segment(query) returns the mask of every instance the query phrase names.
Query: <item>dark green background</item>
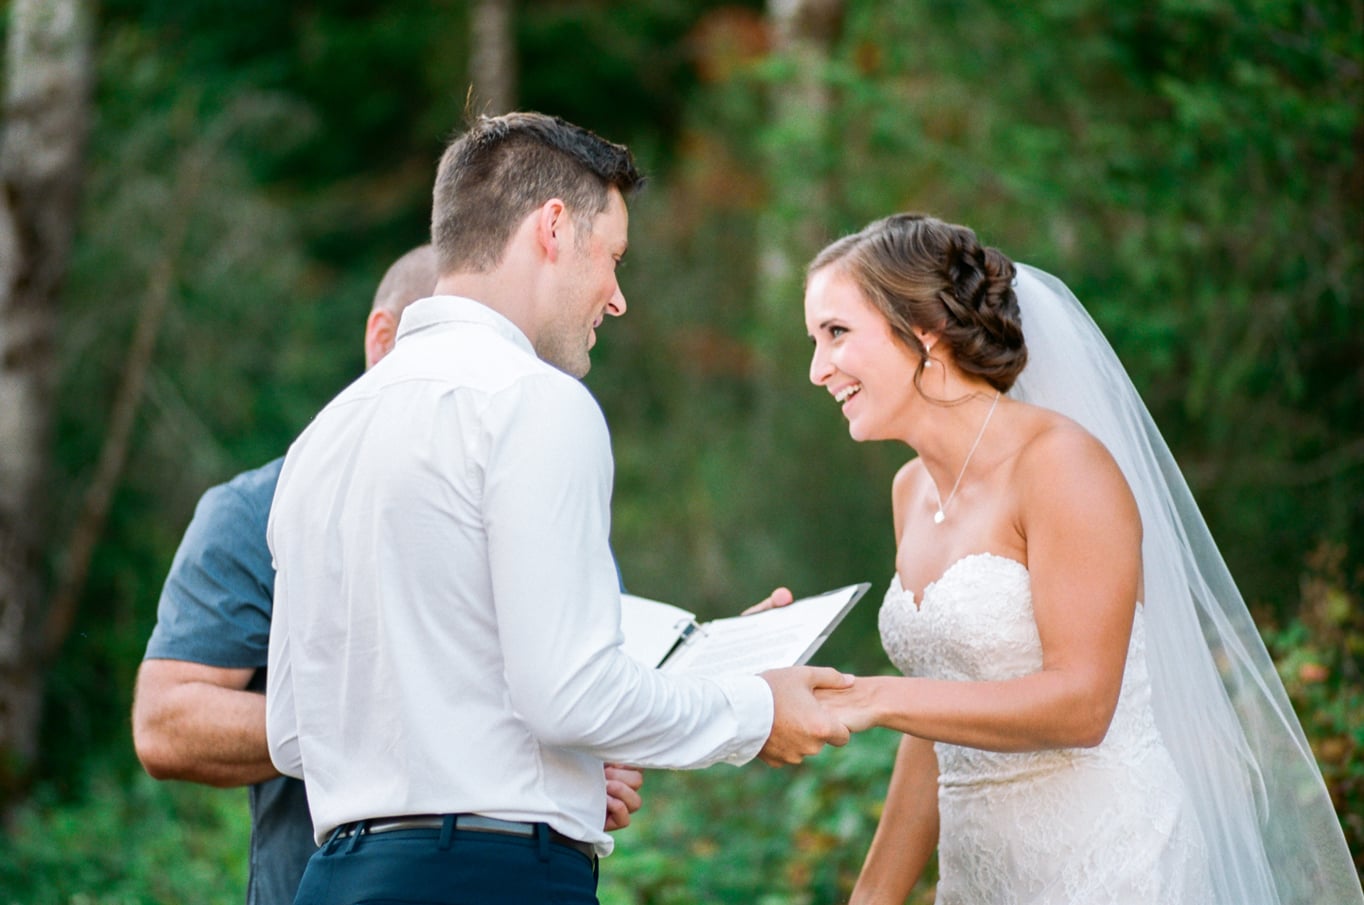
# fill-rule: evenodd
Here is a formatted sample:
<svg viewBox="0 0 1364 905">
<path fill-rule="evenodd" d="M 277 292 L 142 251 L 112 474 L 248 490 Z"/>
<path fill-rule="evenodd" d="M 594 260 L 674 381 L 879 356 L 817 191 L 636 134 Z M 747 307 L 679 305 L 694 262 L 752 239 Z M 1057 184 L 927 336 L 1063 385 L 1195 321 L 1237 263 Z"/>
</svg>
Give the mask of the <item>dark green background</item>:
<svg viewBox="0 0 1364 905">
<path fill-rule="evenodd" d="M 614 542 L 630 590 L 713 615 L 728 614 L 785 583 L 801 594 L 864 579 L 875 587 L 819 659 L 870 673 L 888 669 L 875 635 L 875 607 L 893 567 L 888 486 L 907 449 L 851 443 L 837 409 L 809 385 L 798 270 L 822 243 L 892 210 L 919 209 L 974 226 L 984 241 L 1065 278 L 1111 337 L 1175 452 L 1300 706 L 1358 853 L 1363 807 L 1360 590 L 1364 587 L 1364 179 L 1360 163 L 1364 4 L 1261 0 L 849 2 L 823 62 L 772 51 L 758 2 L 521 2 L 515 14 L 520 106 L 561 115 L 632 145 L 653 183 L 632 208 L 632 249 L 622 277 L 631 312 L 603 329 L 589 381 L 613 428 L 617 466 Z M 166 568 L 199 492 L 281 453 L 309 416 L 362 368 L 361 329 L 375 283 L 391 259 L 425 238 L 433 164 L 463 116 L 469 53 L 467 5 L 453 0 L 105 0 L 99 12 L 97 108 L 78 241 L 62 314 L 62 379 L 53 493 L 60 525 L 70 525 L 99 449 L 138 306 L 157 268 L 169 266 L 175 286 L 133 443 L 72 633 L 48 683 L 41 782 L 0 847 L 0 903 L 238 902 L 244 870 L 244 795 L 147 781 L 132 756 L 127 723 L 131 686 Z M 605 868 L 607 903 L 756 902 L 786 905 L 837 901 L 861 863 L 895 740 L 873 732 L 794 771 L 758 767 L 649 778 L 644 809 Z M 824 87 L 825 109 L 788 100 L 806 82 Z M 759 265 L 777 253 L 793 266 L 774 278 Z M 1304 662 L 1328 667 L 1327 680 L 1299 680 Z"/>
</svg>

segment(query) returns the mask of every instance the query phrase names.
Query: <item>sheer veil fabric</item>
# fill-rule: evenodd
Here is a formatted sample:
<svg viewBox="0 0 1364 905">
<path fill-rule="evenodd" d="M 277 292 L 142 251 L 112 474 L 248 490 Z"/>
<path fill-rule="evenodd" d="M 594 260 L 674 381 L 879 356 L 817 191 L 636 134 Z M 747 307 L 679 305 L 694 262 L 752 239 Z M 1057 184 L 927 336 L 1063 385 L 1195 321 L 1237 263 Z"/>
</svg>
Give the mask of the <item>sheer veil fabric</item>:
<svg viewBox="0 0 1364 905">
<path fill-rule="evenodd" d="M 1362 905 L 1364 897 L 1336 815 L 1308 742 L 1245 604 L 1167 446 L 1111 346 L 1076 298 L 1058 278 L 1021 263 L 1015 283 L 1029 359 L 1009 396 L 1060 412 L 1076 421 L 1102 441 L 1116 459 L 1136 496 L 1142 519 L 1147 646 L 1156 720 L 1191 796 L 1209 850 L 1217 905 Z"/>
</svg>

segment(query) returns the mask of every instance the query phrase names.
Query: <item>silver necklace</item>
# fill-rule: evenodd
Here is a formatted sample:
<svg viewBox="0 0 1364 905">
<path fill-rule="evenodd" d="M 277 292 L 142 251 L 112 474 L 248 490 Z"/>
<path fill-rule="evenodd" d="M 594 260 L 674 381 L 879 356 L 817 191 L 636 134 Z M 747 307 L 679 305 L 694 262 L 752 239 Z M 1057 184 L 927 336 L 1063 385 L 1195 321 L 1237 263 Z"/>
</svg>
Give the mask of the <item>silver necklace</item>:
<svg viewBox="0 0 1364 905">
<path fill-rule="evenodd" d="M 1000 391 L 997 390 L 990 408 L 972 445 L 966 456 L 960 471 L 946 501 L 942 500 L 937 488 L 936 482 L 932 482 L 939 507 L 933 517 L 934 524 L 941 524 L 945 519 L 945 509 L 953 500 L 969 463 L 981 440 L 988 424 L 1000 398 Z"/>
</svg>

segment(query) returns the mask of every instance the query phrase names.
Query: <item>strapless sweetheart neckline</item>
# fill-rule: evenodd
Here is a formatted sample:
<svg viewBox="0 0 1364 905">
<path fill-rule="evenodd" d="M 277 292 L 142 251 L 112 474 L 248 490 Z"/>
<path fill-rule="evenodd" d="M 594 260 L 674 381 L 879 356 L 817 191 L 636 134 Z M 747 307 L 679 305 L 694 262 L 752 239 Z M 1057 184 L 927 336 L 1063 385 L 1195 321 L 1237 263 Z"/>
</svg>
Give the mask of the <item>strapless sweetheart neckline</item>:
<svg viewBox="0 0 1364 905">
<path fill-rule="evenodd" d="M 998 561 L 1014 565 L 1026 575 L 1030 573 L 1026 565 L 1011 557 L 987 551 L 980 551 L 962 555 L 952 562 L 937 578 L 925 585 L 922 595 L 918 596 L 912 591 L 904 587 L 897 568 L 894 573 L 890 590 L 905 597 L 917 612 L 935 588 L 944 583 L 963 566 L 973 560 L 983 560 Z"/>
</svg>

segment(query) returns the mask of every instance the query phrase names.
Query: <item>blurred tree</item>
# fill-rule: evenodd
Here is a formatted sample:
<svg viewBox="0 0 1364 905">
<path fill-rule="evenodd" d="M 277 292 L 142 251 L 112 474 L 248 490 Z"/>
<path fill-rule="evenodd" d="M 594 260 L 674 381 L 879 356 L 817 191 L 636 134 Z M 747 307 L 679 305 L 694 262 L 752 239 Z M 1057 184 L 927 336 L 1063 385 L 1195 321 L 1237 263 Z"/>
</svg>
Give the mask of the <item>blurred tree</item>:
<svg viewBox="0 0 1364 905">
<path fill-rule="evenodd" d="M 471 20 L 470 31 L 470 98 L 474 110 L 492 115 L 514 110 L 516 93 L 516 60 L 512 23 L 514 8 L 513 0 L 473 0 L 470 11 Z"/>
<path fill-rule="evenodd" d="M 803 593 L 850 580 L 888 578 L 893 552 L 887 491 L 904 446 L 850 443 L 839 411 L 807 383 L 799 282 L 804 260 L 822 243 L 892 210 L 921 209 L 975 226 L 986 241 L 1067 278 L 1111 337 L 1179 457 L 1245 592 L 1271 611 L 1296 608 L 1305 553 L 1325 543 L 1341 549 L 1340 587 L 1355 600 L 1364 589 L 1363 369 L 1364 219 L 1360 100 L 1364 34 L 1360 5 L 1289 0 L 1160 0 L 1146 5 L 1077 0 L 840 0 L 815 56 L 802 61 L 775 26 L 805 3 L 753 0 L 511 0 L 518 104 L 576 120 L 634 148 L 653 183 L 632 205 L 632 250 L 622 274 L 631 315 L 609 325 L 588 380 L 612 423 L 617 469 L 613 541 L 630 588 L 722 616 L 784 581 Z M 433 164 L 468 100 L 474 4 L 449 0 L 101 0 L 99 94 L 88 180 L 60 324 L 56 446 L 44 499 L 60 529 L 74 523 L 99 460 L 142 303 L 166 285 L 165 311 L 127 449 L 70 637 L 48 677 L 42 764 L 44 827 L 59 823 L 66 798 L 113 797 L 134 766 L 126 737 L 127 696 L 169 557 L 204 486 L 278 454 L 319 406 L 361 367 L 353 329 L 385 264 L 425 235 Z M 613 902 L 695 902 L 765 885 L 767 905 L 833 900 L 857 869 L 886 769 L 880 745 L 849 767 L 849 748 L 802 774 L 742 771 L 650 780 L 650 804 L 621 848 L 638 859 Z M 869 672 L 888 668 L 877 644 L 875 590 L 821 653 L 821 661 Z M 797 804 L 777 819 L 755 813 L 743 845 L 713 833 L 734 803 L 789 792 Z M 203 845 L 192 811 L 162 819 Z M 1344 753 L 1341 773 L 1357 776 L 1359 756 Z M 179 254 L 171 241 L 181 218 L 188 223 Z M 19 0 L 4 8 L 14 30 Z"/>
<path fill-rule="evenodd" d="M 185 87 L 175 67 L 148 57 L 148 37 L 134 27 L 105 28 L 100 55 L 101 108 L 89 180 L 60 335 L 59 423 L 49 496 L 60 527 L 74 533 L 62 561 L 88 551 L 88 573 L 61 583 L 81 605 L 73 608 L 72 630 L 53 669 L 43 724 L 43 774 L 80 787 L 80 750 L 127 743 L 127 698 L 168 558 L 195 500 L 206 485 L 279 453 L 279 424 L 296 424 L 345 379 L 349 349 L 326 345 L 312 329 L 328 315 L 316 305 L 289 304 L 290 297 L 307 298 L 309 276 L 294 220 L 260 190 L 247 161 L 250 150 L 265 143 L 283 152 L 304 139 L 314 125 L 305 108 L 278 94 L 242 91 L 218 100 L 203 83 Z M 311 349 L 295 359 L 272 347 L 275 336 Z M 359 310 L 365 300 L 342 298 Z"/>
<path fill-rule="evenodd" d="M 80 517 L 91 482 L 107 489 L 108 517 L 93 546 L 73 630 L 54 670 L 44 718 L 44 775 L 68 792 L 78 793 L 88 749 L 127 745 L 125 716 L 132 675 L 152 622 L 159 583 L 194 501 L 205 486 L 279 454 L 317 408 L 360 369 L 360 350 L 352 329 L 388 259 L 423 239 L 427 229 L 431 176 L 445 136 L 459 126 L 467 97 L 472 22 L 469 3 L 305 0 L 295 4 L 105 0 L 99 34 L 99 95 L 90 189 L 82 209 L 67 310 L 61 324 L 57 446 L 49 489 L 59 527 L 98 522 Z M 660 147 L 684 94 L 686 59 L 670 43 L 691 15 L 671 1 L 637 5 L 616 2 L 535 6 L 538 21 L 572 32 L 575 21 L 602 27 L 592 43 L 572 50 L 590 55 L 592 64 L 566 80 L 534 37 L 536 24 L 516 19 L 516 49 L 536 49 L 534 76 L 520 78 L 545 110 L 583 113 L 582 120 L 612 138 L 639 136 L 645 157 Z M 127 366 L 140 310 L 154 302 L 163 305 L 141 393 L 116 391 L 137 384 Z M 648 87 L 620 133 L 618 99 Z M 126 446 L 105 441 L 131 425 Z"/>
<path fill-rule="evenodd" d="M 763 267 L 779 259 L 754 249 L 774 232 L 834 237 L 893 210 L 920 209 L 974 226 L 986 242 L 1066 278 L 1109 334 L 1175 451 L 1247 596 L 1290 608 L 1305 553 L 1325 539 L 1345 537 L 1354 559 L 1364 547 L 1364 442 L 1359 414 L 1364 391 L 1364 326 L 1358 301 L 1364 282 L 1360 95 L 1364 37 L 1356 9 L 1291 2 L 1168 4 L 1147 11 L 1069 1 L 1023 6 L 992 0 L 906 4 L 867 0 L 848 4 L 837 43 L 824 66 L 802 65 L 786 52 L 743 58 L 748 32 L 736 17 L 706 32 L 711 54 L 697 65 L 714 80 L 694 108 L 682 150 L 691 198 L 669 198 L 672 215 L 692 231 L 723 236 L 709 263 L 724 274 L 699 279 L 723 288 L 712 298 L 688 299 L 690 322 L 706 325 L 707 349 L 736 348 L 735 358 L 782 368 L 788 393 L 778 422 L 722 453 L 719 441 L 694 454 L 726 481 L 727 509 L 767 514 L 749 520 L 719 512 L 714 546 L 766 572 L 781 557 L 796 576 L 820 555 L 819 538 L 790 522 L 794 507 L 853 548 L 869 550 L 868 525 L 883 531 L 882 508 L 865 506 L 857 475 L 877 477 L 892 451 L 843 456 L 829 422 L 813 421 L 799 395 L 804 355 L 789 343 L 798 331 L 798 286 L 775 290 Z M 763 104 L 765 86 L 777 97 L 812 79 L 829 100 L 783 116 Z M 766 441 L 782 444 L 787 465 L 828 459 L 828 479 L 771 469 L 755 453 Z M 735 477 L 755 465 L 786 515 L 782 520 Z M 746 400 L 763 398 L 751 368 L 730 386 Z M 712 414 L 677 436 L 726 434 Z M 833 529 L 825 503 L 862 510 Z M 823 121 L 824 138 L 802 141 L 801 122 Z M 759 319 L 755 300 L 790 319 Z M 740 408 L 745 419 L 774 407 Z M 699 247 L 705 238 L 668 238 Z"/>
<path fill-rule="evenodd" d="M 59 301 L 68 266 L 90 117 L 92 21 L 83 0 L 15 0 L 10 9 L 6 54 L 3 134 L 0 138 L 0 350 L 0 532 L 0 814 L 6 810 L 27 779 L 38 750 L 39 706 L 49 657 L 61 639 L 60 619 L 50 633 L 42 554 L 50 521 L 47 479 L 57 362 L 55 339 Z"/>
<path fill-rule="evenodd" d="M 792 298 L 802 291 L 804 265 L 823 243 L 822 212 L 831 204 L 830 156 L 833 95 L 826 74 L 831 53 L 840 39 L 844 0 L 770 0 L 767 7 L 774 65 L 768 79 L 768 115 L 761 161 L 768 185 L 765 204 L 757 222 L 755 416 L 752 423 L 754 446 L 769 460 L 780 434 L 780 416 L 790 383 L 778 364 L 802 353 L 804 346 L 791 343 L 802 334 L 792 328 Z"/>
</svg>

